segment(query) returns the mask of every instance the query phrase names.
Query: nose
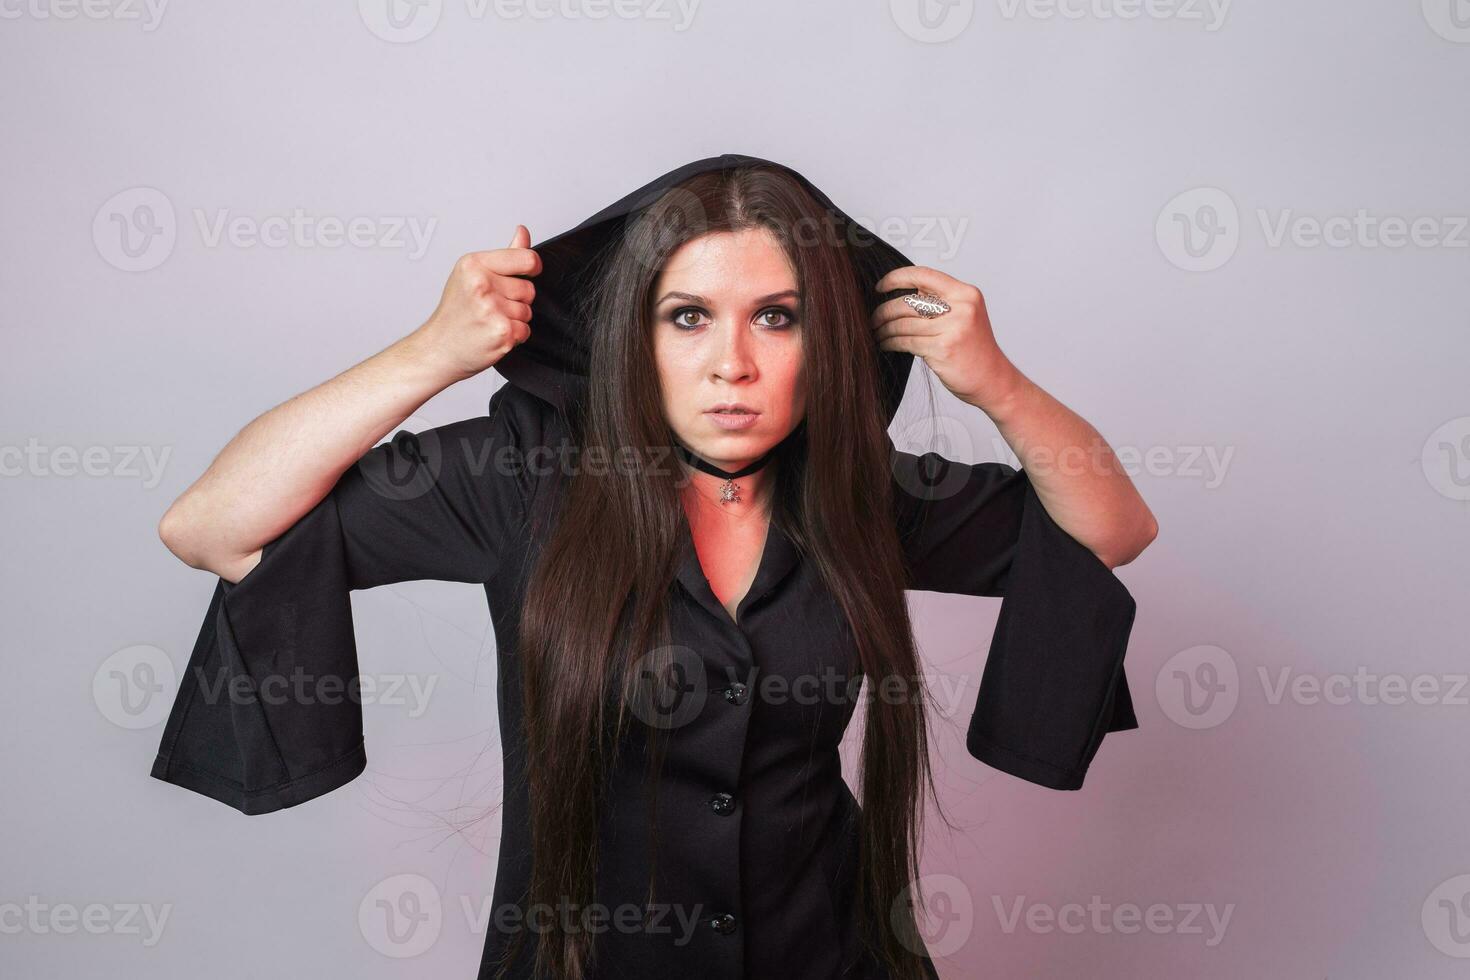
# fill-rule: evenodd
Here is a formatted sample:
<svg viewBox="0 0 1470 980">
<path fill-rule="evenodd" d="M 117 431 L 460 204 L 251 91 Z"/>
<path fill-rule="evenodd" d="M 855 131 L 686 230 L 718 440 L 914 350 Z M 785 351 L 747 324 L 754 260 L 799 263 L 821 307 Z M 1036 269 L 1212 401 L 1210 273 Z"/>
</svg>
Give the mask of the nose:
<svg viewBox="0 0 1470 980">
<path fill-rule="evenodd" d="M 756 374 L 756 367 L 752 354 L 752 340 L 749 331 L 738 325 L 722 327 L 714 331 L 714 344 L 712 373 L 715 378 L 729 382 L 754 380 Z"/>
</svg>

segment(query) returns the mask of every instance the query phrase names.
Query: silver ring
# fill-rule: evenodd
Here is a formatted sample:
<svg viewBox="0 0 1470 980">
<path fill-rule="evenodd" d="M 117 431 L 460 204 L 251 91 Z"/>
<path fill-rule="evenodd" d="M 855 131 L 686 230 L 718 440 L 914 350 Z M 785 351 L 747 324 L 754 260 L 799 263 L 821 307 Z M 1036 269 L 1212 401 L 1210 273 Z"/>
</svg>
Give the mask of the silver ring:
<svg viewBox="0 0 1470 980">
<path fill-rule="evenodd" d="M 927 318 L 934 318 L 950 311 L 951 307 L 940 297 L 931 293 L 919 292 L 919 293 L 904 295 L 901 299 L 920 316 Z"/>
</svg>

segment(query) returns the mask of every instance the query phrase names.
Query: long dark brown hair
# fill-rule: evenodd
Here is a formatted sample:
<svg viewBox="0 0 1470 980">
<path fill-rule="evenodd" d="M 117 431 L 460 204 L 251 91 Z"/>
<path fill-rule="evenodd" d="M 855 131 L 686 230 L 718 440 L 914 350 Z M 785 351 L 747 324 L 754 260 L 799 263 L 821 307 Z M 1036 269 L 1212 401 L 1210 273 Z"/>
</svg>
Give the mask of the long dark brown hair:
<svg viewBox="0 0 1470 980">
<path fill-rule="evenodd" d="M 907 890 L 916 877 L 924 789 L 933 792 L 921 677 L 905 597 L 904 564 L 892 510 L 889 447 L 869 315 L 874 301 L 847 236 L 833 233 L 832 216 L 794 177 L 778 168 L 753 164 L 693 176 L 640 213 L 601 259 L 584 310 L 592 329 L 589 386 L 571 424 L 583 457 L 600 446 L 604 459 L 672 460 L 656 450 L 673 445 L 652 350 L 650 300 L 657 274 L 677 247 L 704 233 L 764 228 L 779 241 L 796 271 L 807 400 L 803 438 L 785 440 L 778 452 L 770 516 L 814 567 L 848 619 L 867 689 L 883 684 L 884 697 L 867 699 L 861 766 L 860 864 L 856 905 L 864 941 L 898 978 L 922 978 Z M 576 468 L 566 476 L 560 507 L 531 575 L 522 612 L 521 641 L 532 864 L 527 902 L 539 907 L 585 908 L 594 898 L 604 780 L 623 735 L 637 720 L 629 708 L 650 656 L 670 644 L 666 602 L 676 571 L 683 474 L 676 463 Z M 536 975 L 583 980 L 591 971 L 594 948 L 589 930 L 556 928 L 537 934 Z M 650 767 L 661 765 L 660 739 L 652 731 Z"/>
</svg>

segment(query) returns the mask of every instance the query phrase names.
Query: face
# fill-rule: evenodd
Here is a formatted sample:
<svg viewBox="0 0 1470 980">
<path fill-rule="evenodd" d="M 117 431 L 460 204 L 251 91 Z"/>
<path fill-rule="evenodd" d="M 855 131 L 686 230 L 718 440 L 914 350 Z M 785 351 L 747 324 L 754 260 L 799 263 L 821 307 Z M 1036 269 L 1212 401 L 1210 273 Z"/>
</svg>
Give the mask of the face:
<svg viewBox="0 0 1470 980">
<path fill-rule="evenodd" d="M 652 296 L 653 350 L 662 389 L 665 418 L 681 442 L 695 453 L 729 471 L 753 461 L 780 442 L 802 419 L 805 408 L 799 298 L 795 273 L 781 245 L 764 228 L 734 232 L 714 232 L 691 240 L 674 252 L 655 281 Z M 745 413 L 718 411 L 733 404 L 742 407 Z"/>
</svg>

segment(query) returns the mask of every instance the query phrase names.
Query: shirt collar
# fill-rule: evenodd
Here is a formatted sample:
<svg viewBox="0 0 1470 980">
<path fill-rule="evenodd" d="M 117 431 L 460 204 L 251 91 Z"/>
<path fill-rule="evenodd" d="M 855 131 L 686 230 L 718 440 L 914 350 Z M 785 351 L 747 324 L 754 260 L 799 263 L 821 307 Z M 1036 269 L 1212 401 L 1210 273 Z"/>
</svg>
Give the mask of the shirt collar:
<svg viewBox="0 0 1470 980">
<path fill-rule="evenodd" d="M 742 616 L 747 608 L 777 585 L 795 566 L 799 557 L 797 547 L 773 519 L 770 524 L 756 575 L 747 593 L 738 606 L 737 613 Z M 687 521 L 679 521 L 679 545 L 676 558 L 676 578 L 692 598 L 718 618 L 729 622 L 730 616 L 713 592 L 699 560 Z"/>
</svg>

